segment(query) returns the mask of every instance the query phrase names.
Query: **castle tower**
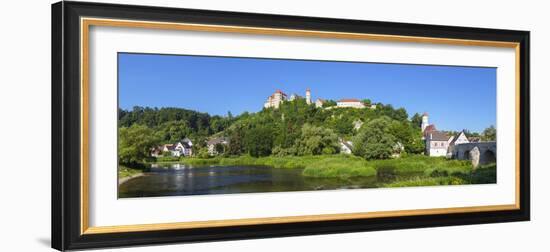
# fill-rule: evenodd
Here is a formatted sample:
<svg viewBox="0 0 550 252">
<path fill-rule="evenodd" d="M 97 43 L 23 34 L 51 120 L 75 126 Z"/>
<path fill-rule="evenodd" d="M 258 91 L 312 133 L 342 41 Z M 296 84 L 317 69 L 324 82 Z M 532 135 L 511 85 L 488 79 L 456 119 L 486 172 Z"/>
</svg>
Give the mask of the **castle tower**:
<svg viewBox="0 0 550 252">
<path fill-rule="evenodd" d="M 425 129 L 429 126 L 428 117 L 428 113 L 425 112 L 422 117 L 422 120 L 421 127 L 423 133 Z"/>
<path fill-rule="evenodd" d="M 309 88 L 307 88 L 306 91 L 306 102 L 307 104 L 311 104 L 311 92 Z"/>
</svg>

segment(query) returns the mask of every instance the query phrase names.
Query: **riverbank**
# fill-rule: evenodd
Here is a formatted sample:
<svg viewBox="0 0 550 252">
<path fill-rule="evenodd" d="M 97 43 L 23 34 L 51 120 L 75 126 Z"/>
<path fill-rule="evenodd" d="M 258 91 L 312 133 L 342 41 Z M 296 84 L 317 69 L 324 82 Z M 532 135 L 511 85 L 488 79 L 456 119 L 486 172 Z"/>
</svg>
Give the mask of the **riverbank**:
<svg viewBox="0 0 550 252">
<path fill-rule="evenodd" d="M 143 171 L 139 169 L 135 169 L 120 165 L 119 164 L 118 173 L 118 184 L 119 186 L 124 183 L 134 178 L 136 178 L 144 175 Z"/>
<path fill-rule="evenodd" d="M 303 175 L 308 177 L 329 178 L 343 178 L 377 176 L 388 176 L 407 177 L 408 181 L 403 181 L 389 186 L 424 184 L 428 185 L 441 184 L 465 184 L 482 181 L 496 181 L 496 166 L 479 169 L 477 177 L 472 177 L 474 170 L 468 161 L 450 160 L 438 157 L 429 157 L 421 155 L 413 155 L 399 158 L 383 160 L 366 160 L 356 156 L 339 154 L 341 155 L 295 156 L 276 157 L 272 156 L 255 158 L 250 156 L 201 158 L 183 158 L 176 162 L 168 163 L 180 163 L 195 166 L 229 166 L 244 165 L 269 166 L 277 168 L 304 168 Z M 494 172 L 479 172 L 486 170 L 494 170 Z M 414 179 L 410 179 L 410 174 L 415 174 Z"/>
</svg>

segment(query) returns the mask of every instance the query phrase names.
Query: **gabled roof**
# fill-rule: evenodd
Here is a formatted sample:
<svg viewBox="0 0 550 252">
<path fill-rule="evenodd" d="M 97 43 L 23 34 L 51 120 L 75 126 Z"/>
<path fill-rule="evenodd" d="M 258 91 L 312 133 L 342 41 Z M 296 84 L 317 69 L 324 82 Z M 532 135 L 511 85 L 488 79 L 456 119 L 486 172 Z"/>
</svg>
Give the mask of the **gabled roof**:
<svg viewBox="0 0 550 252">
<path fill-rule="evenodd" d="M 432 141 L 447 141 L 449 140 L 449 136 L 444 132 L 438 131 L 433 131 L 431 132 L 427 132 L 427 138 Z"/>
<path fill-rule="evenodd" d="M 461 131 L 460 133 L 453 137 L 453 138 L 450 143 L 450 144 L 454 144 L 462 134 L 463 135 L 469 140 L 467 141 L 470 141 L 466 136 L 464 131 Z"/>
<path fill-rule="evenodd" d="M 345 146 L 349 149 L 350 149 L 351 151 L 352 147 L 348 142 L 344 141 L 342 141 L 341 144 Z"/>
<path fill-rule="evenodd" d="M 423 133 L 424 137 L 426 137 L 427 138 L 429 133 L 432 132 L 437 131 L 436 126 L 435 128 L 435 124 L 431 124 L 429 125 L 424 129 Z"/>
<path fill-rule="evenodd" d="M 345 146 L 351 150 L 352 148 L 352 143 L 350 141 L 346 141 L 342 139 L 339 139 L 340 144 Z"/>
<path fill-rule="evenodd" d="M 188 143 L 190 142 L 183 142 L 181 141 L 177 143 L 181 144 L 184 148 L 191 148 L 192 146 L 192 145 Z"/>
</svg>

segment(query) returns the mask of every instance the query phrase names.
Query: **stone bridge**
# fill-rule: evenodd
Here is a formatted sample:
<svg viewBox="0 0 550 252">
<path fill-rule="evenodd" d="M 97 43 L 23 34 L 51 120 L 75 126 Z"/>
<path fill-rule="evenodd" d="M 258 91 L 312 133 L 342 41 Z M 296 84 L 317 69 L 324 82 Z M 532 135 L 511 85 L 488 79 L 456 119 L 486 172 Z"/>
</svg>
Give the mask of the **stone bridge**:
<svg viewBox="0 0 550 252">
<path fill-rule="evenodd" d="M 496 162 L 497 151 L 496 142 L 492 141 L 493 142 L 482 142 L 468 143 L 458 144 L 454 146 L 452 154 L 452 158 L 462 160 L 471 160 L 474 167 L 476 167 L 479 165 Z"/>
</svg>

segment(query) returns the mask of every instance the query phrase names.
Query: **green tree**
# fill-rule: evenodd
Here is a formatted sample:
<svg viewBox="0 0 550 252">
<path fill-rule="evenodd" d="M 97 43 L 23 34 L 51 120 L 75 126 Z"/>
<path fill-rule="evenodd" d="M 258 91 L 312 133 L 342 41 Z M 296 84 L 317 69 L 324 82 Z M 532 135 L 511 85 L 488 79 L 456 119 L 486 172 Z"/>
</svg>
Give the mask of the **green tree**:
<svg viewBox="0 0 550 252">
<path fill-rule="evenodd" d="M 487 141 L 496 141 L 496 129 L 492 124 L 490 127 L 486 128 L 483 132 L 481 136 L 482 140 Z"/>
<path fill-rule="evenodd" d="M 304 124 L 302 128 L 300 137 L 296 142 L 296 150 L 298 155 L 311 155 L 330 154 L 334 154 L 339 152 L 339 148 L 338 139 L 337 135 L 330 129 L 315 126 L 308 124 Z"/>
<path fill-rule="evenodd" d="M 225 153 L 225 145 L 220 143 L 217 143 L 214 147 L 215 151 L 219 154 L 221 154 Z"/>
<path fill-rule="evenodd" d="M 372 102 L 371 101 L 370 99 L 363 99 L 362 101 L 365 105 L 370 106 Z"/>
<path fill-rule="evenodd" d="M 369 159 L 385 159 L 390 158 L 397 140 L 395 138 L 391 133 L 390 119 L 386 117 L 382 117 L 380 118 L 374 119 L 364 124 L 359 131 L 356 136 L 352 138 L 353 146 L 352 150 L 355 155 Z"/>
<path fill-rule="evenodd" d="M 419 113 L 415 113 L 411 119 L 411 123 L 413 127 L 420 128 L 421 128 L 422 121 L 422 117 Z"/>
<path fill-rule="evenodd" d="M 245 138 L 245 148 L 249 155 L 255 157 L 266 156 L 270 155 L 273 145 L 273 130 L 266 126 L 258 126 L 247 131 Z"/>
<path fill-rule="evenodd" d="M 123 164 L 135 164 L 144 162 L 146 159 L 150 158 L 150 153 L 152 148 L 158 145 L 159 141 L 154 135 L 152 130 L 146 126 L 142 125 L 137 125 L 135 124 L 129 127 L 123 127 L 119 128 L 119 139 L 118 150 L 119 162 Z"/>
<path fill-rule="evenodd" d="M 229 140 L 228 153 L 231 155 L 239 155 L 243 153 L 245 149 L 244 138 L 245 137 L 244 132 L 245 130 L 243 126 L 237 123 L 230 131 L 229 136 L 230 142 Z"/>
<path fill-rule="evenodd" d="M 410 122 L 406 121 L 400 121 L 392 120 L 390 124 L 390 133 L 395 137 L 395 141 L 401 143 L 407 153 L 413 153 L 417 154 L 421 153 L 424 149 L 424 144 L 422 140 L 422 135 L 420 129 L 412 126 Z"/>
<path fill-rule="evenodd" d="M 323 108 L 336 106 L 337 105 L 336 101 L 332 100 L 325 100 L 322 106 Z"/>
<path fill-rule="evenodd" d="M 189 135 L 192 131 L 185 121 L 179 120 L 177 121 L 170 121 L 165 123 L 161 125 L 157 128 L 157 135 L 161 137 L 161 141 L 165 142 L 169 142 L 173 143 L 182 139 Z"/>
</svg>

